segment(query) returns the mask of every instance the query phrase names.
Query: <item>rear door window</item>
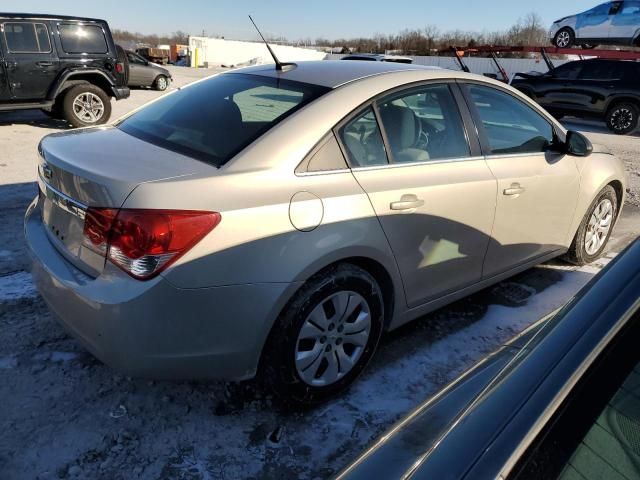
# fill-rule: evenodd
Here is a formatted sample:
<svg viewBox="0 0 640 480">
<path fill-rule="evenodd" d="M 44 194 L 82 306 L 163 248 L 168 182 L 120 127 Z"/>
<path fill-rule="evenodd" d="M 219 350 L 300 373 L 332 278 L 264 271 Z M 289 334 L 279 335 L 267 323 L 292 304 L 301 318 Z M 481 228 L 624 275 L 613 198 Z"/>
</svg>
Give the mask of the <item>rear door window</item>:
<svg viewBox="0 0 640 480">
<path fill-rule="evenodd" d="M 108 52 L 108 48 L 103 29 L 99 26 L 95 25 L 69 24 L 60 24 L 58 27 L 61 42 L 64 52 L 72 54 L 81 54 L 85 53 L 92 54 L 103 54 Z"/>
<path fill-rule="evenodd" d="M 220 75 L 198 82 L 167 95 L 125 119 L 118 125 L 120 129 L 143 140 L 215 165 L 220 166 L 275 125 L 305 105 L 327 92 L 330 88 L 303 83 L 255 75 L 234 73 Z"/>
<path fill-rule="evenodd" d="M 51 47 L 49 37 L 48 30 L 45 24 L 41 23 L 22 22 L 16 23 L 8 22 L 3 24 L 4 35 L 8 49 L 10 53 L 47 53 L 51 51 Z"/>
<path fill-rule="evenodd" d="M 623 70 L 617 62 L 606 62 L 590 61 L 584 63 L 580 72 L 579 77 L 580 80 L 603 81 L 610 80 L 614 80 L 622 78 Z"/>
<path fill-rule="evenodd" d="M 460 158 L 471 156 L 459 110 L 448 85 L 429 85 L 393 95 L 378 102 L 380 115 L 394 162 L 400 163 L 434 161 L 444 159 Z"/>
</svg>

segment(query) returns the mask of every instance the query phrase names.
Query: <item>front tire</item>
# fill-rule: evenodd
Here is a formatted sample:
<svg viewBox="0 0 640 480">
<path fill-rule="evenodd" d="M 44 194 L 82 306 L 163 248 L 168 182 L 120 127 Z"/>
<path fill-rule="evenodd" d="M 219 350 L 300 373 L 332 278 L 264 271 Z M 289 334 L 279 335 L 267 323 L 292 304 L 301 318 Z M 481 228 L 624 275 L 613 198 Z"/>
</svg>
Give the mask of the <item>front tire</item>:
<svg viewBox="0 0 640 480">
<path fill-rule="evenodd" d="M 575 34 L 571 28 L 565 27 L 558 31 L 555 36 L 553 42 L 554 45 L 559 48 L 571 48 L 575 43 Z"/>
<path fill-rule="evenodd" d="M 295 405 L 313 405 L 324 401 L 347 389 L 363 370 L 375 352 L 382 332 L 384 306 L 382 293 L 375 279 L 365 270 L 350 264 L 339 264 L 309 279 L 281 314 L 269 335 L 261 362 L 260 376 L 266 387 L 285 403 Z"/>
<path fill-rule="evenodd" d="M 73 86 L 66 92 L 63 103 L 63 110 L 64 118 L 71 124 L 76 127 L 83 127 L 99 125 L 106 123 L 109 119 L 111 112 L 111 107 L 110 98 L 100 87 L 87 83 Z"/>
<path fill-rule="evenodd" d="M 606 122 L 608 129 L 614 133 L 621 135 L 625 135 L 632 132 L 637 128 L 639 119 L 639 111 L 637 106 L 631 103 L 623 102 L 624 103 L 619 103 L 611 107 L 606 114 Z"/>
<path fill-rule="evenodd" d="M 159 91 L 163 91 L 167 89 L 169 84 L 167 77 L 163 75 L 160 75 L 155 79 L 154 84 L 154 89 Z"/>
<path fill-rule="evenodd" d="M 578 265 L 584 265 L 592 262 L 601 256 L 610 237 L 615 220 L 617 216 L 619 206 L 615 191 L 612 186 L 607 185 L 598 195 L 591 204 L 578 229 L 569 250 L 565 256 L 568 261 Z"/>
</svg>

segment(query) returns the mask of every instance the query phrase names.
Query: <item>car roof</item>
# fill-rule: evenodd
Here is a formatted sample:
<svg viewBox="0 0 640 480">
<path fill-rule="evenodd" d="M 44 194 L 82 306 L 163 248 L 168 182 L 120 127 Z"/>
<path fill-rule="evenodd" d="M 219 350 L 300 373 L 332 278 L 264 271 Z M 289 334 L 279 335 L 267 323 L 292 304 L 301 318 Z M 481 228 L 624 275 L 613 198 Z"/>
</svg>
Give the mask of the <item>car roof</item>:
<svg viewBox="0 0 640 480">
<path fill-rule="evenodd" d="M 405 64 L 389 62 L 361 62 L 355 61 L 351 62 L 336 60 L 321 60 L 314 61 L 297 62 L 295 67 L 289 70 L 281 71 L 276 70 L 273 64 L 254 66 L 235 70 L 228 73 L 245 73 L 284 79 L 334 88 L 347 83 L 367 77 L 400 71 L 421 71 L 430 72 L 444 71 L 441 68 L 410 64 Z"/>
<path fill-rule="evenodd" d="M 44 14 L 30 13 L 12 13 L 0 12 L 0 18 L 17 19 L 30 19 L 53 20 L 85 21 L 88 22 L 101 22 L 106 23 L 106 21 L 101 19 L 85 17 L 70 16 L 58 15 Z"/>
</svg>

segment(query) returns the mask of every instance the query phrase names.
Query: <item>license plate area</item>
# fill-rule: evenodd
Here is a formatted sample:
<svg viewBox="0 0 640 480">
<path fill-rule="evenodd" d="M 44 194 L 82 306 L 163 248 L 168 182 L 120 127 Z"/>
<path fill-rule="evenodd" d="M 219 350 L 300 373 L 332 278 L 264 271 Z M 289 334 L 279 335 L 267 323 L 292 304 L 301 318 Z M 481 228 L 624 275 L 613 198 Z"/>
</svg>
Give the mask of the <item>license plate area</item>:
<svg viewBox="0 0 640 480">
<path fill-rule="evenodd" d="M 97 276 L 104 267 L 105 258 L 83 245 L 84 237 L 83 233 L 84 223 L 87 207 L 56 190 L 44 182 L 39 182 L 42 221 L 51 242 L 65 258 L 89 275 Z"/>
</svg>

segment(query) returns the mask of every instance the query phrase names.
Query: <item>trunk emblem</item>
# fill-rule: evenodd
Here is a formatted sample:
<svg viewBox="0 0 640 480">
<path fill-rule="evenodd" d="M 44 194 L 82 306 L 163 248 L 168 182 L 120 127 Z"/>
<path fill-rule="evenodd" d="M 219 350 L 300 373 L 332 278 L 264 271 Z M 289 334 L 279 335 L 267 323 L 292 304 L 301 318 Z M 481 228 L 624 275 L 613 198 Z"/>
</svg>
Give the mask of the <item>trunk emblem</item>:
<svg viewBox="0 0 640 480">
<path fill-rule="evenodd" d="M 42 169 L 43 175 L 44 176 L 46 180 L 50 180 L 52 177 L 53 175 L 53 171 L 46 163 L 42 165 Z"/>
</svg>

